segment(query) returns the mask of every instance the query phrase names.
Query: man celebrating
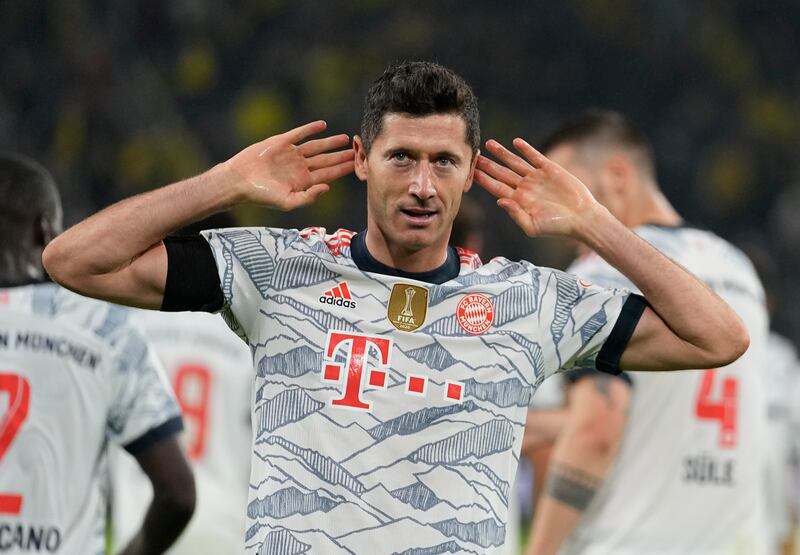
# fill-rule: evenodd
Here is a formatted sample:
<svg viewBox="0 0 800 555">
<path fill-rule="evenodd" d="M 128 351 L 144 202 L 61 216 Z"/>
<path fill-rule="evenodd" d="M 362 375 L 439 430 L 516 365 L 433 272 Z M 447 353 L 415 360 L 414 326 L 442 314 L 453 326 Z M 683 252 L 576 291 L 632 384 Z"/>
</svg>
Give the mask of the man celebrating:
<svg viewBox="0 0 800 555">
<path fill-rule="evenodd" d="M 646 240 L 699 277 L 728 302 L 747 323 L 752 345 L 745 356 L 727 366 L 707 364 L 692 372 L 611 376 L 591 369 L 569 372 L 567 418 L 553 451 L 545 487 L 534 520 L 528 554 L 713 555 L 764 552 L 764 527 L 760 498 L 762 420 L 765 409 L 762 389 L 768 321 L 762 287 L 750 262 L 739 250 L 711 233 L 686 226 L 658 187 L 652 148 L 643 133 L 625 117 L 615 112 L 590 111 L 566 120 L 544 144 L 549 157 L 581 179 L 612 214 Z M 595 254 L 586 254 L 569 269 L 599 284 L 634 289 L 636 285 Z M 528 420 L 529 429 L 541 425 L 534 410 Z"/>
<path fill-rule="evenodd" d="M 151 348 L 137 329 L 131 326 L 128 309 L 80 297 L 47 281 L 41 263 L 41 252 L 61 226 L 61 204 L 51 175 L 28 157 L 0 153 L 0 400 L 0 553 L 26 553 L 99 554 L 105 551 L 106 461 L 109 442 L 122 447 L 132 454 L 152 485 L 154 495 L 144 521 L 123 551 L 124 555 L 163 553 L 187 525 L 194 507 L 195 494 L 193 477 L 176 438 L 182 426 L 179 410 Z"/>
<path fill-rule="evenodd" d="M 614 373 L 621 368 L 670 369 L 725 364 L 739 357 L 749 345 L 746 330 L 728 306 L 697 280 L 631 233 L 590 196 L 584 185 L 519 139 L 515 143 L 525 160 L 491 140 L 486 146 L 505 166 L 479 156 L 479 121 L 476 97 L 463 79 L 437 64 L 413 62 L 389 68 L 370 88 L 354 150 L 330 151 L 348 144 L 344 135 L 300 142 L 325 128 L 324 122 L 311 123 L 254 145 L 202 175 L 113 205 L 64 233 L 43 255 L 52 277 L 85 294 L 154 309 L 221 311 L 229 326 L 251 346 L 257 375 L 254 411 L 254 437 L 246 541 L 248 553 L 390 553 L 449 552 L 492 553 L 503 543 L 507 506 L 530 395 L 546 377 L 562 369 L 595 365 Z M 500 258 L 484 266 L 471 253 L 447 246 L 452 223 L 472 178 L 499 197 L 499 203 L 528 234 L 566 234 L 585 241 L 623 271 L 648 298 L 589 285 L 570 275 Z M 368 218 L 366 231 L 325 234 L 324 230 L 238 229 L 215 231 L 184 241 L 162 240 L 169 232 L 206 215 L 247 201 L 287 210 L 315 201 L 334 179 L 353 172 L 367 182 Z"/>
</svg>

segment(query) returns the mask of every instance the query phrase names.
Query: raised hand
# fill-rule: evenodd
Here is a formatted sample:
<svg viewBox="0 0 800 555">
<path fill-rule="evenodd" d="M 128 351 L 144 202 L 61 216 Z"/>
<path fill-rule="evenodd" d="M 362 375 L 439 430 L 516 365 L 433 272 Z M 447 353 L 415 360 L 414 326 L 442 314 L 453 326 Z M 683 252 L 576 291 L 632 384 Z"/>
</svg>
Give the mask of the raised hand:
<svg viewBox="0 0 800 555">
<path fill-rule="evenodd" d="M 498 163 L 480 155 L 475 173 L 475 180 L 484 188 L 498 199 L 497 204 L 502 207 L 528 236 L 547 235 L 562 235 L 578 237 L 595 212 L 603 209 L 580 180 L 543 155 L 522 139 L 517 138 L 513 142 L 514 146 L 525 158 L 516 155 L 496 141 L 490 139 L 486 144 L 487 150 L 503 163 Z"/>
<path fill-rule="evenodd" d="M 328 183 L 352 172 L 354 167 L 354 153 L 353 149 L 335 150 L 349 145 L 349 137 L 343 134 L 311 140 L 299 144 L 310 136 L 325 131 L 327 124 L 323 121 L 315 121 L 249 146 L 227 161 L 225 165 L 237 179 L 244 201 L 283 210 L 290 210 L 313 203 L 318 197 L 329 190 Z"/>
</svg>

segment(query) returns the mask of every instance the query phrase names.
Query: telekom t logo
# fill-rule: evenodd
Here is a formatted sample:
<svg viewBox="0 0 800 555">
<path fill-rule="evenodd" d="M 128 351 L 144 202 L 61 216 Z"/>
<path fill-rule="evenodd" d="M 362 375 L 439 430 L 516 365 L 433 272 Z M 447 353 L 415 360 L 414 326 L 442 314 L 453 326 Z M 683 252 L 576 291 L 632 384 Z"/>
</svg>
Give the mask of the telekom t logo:
<svg viewBox="0 0 800 555">
<path fill-rule="evenodd" d="M 380 367 L 388 370 L 392 343 L 390 339 L 353 333 L 331 331 L 328 336 L 325 358 L 329 362 L 324 366 L 323 379 L 327 381 L 339 382 L 341 378 L 342 365 L 335 362 L 335 355 L 340 348 L 348 349 L 347 364 L 347 370 L 345 377 L 344 393 L 342 397 L 331 401 L 333 405 L 352 408 L 359 410 L 371 410 L 371 404 L 362 400 L 361 396 L 363 384 L 363 379 L 370 350 L 375 351 L 378 355 Z M 385 389 L 386 383 L 387 371 L 378 369 L 371 369 L 367 372 L 369 385 Z"/>
<path fill-rule="evenodd" d="M 372 404 L 363 400 L 361 394 L 367 385 L 382 389 L 387 389 L 387 379 L 393 342 L 387 338 L 347 332 L 329 331 L 324 357 L 326 361 L 323 372 L 322 379 L 329 382 L 341 382 L 343 365 L 335 361 L 335 355 L 343 350 L 347 356 L 343 395 L 339 398 L 330 400 L 332 405 L 344 408 L 367 411 L 372 408 Z M 424 397 L 428 395 L 428 377 L 410 373 L 405 376 L 404 393 Z M 461 402 L 464 394 L 463 384 L 447 379 L 441 392 L 444 400 L 450 402 Z M 367 361 L 371 352 L 377 355 L 379 368 L 367 368 Z"/>
</svg>

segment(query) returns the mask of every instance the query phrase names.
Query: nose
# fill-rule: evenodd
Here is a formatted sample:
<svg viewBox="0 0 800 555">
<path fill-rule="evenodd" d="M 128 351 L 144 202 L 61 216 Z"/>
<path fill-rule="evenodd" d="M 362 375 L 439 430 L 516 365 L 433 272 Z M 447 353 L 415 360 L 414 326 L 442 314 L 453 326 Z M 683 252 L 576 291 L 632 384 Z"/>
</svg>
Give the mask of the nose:
<svg viewBox="0 0 800 555">
<path fill-rule="evenodd" d="M 409 187 L 409 193 L 414 196 L 422 200 L 426 200 L 435 196 L 436 191 L 431 170 L 430 163 L 426 160 L 423 161 L 417 165 L 417 170 Z"/>
</svg>

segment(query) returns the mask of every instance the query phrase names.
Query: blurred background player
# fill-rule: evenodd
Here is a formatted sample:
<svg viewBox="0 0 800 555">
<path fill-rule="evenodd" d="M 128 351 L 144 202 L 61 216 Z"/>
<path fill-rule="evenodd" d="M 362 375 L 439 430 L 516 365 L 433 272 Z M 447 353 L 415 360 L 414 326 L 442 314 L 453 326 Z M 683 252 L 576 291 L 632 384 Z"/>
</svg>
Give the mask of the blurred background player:
<svg viewBox="0 0 800 555">
<path fill-rule="evenodd" d="M 61 204 L 53 179 L 40 165 L 26 157 L 5 153 L 0 154 L 0 552 L 25 553 L 101 554 L 105 549 L 107 445 L 112 442 L 132 453 L 156 491 L 143 524 L 123 551 L 124 555 L 162 553 L 186 526 L 194 508 L 194 483 L 176 435 L 182 426 L 179 410 L 155 356 L 140 332 L 129 324 L 129 309 L 80 297 L 48 281 L 40 262 L 44 246 L 61 230 Z"/>
<path fill-rule="evenodd" d="M 800 390 L 800 361 L 795 347 L 790 340 L 771 329 L 769 335 L 765 367 L 761 375 L 764 379 L 766 402 L 766 430 L 764 444 L 764 459 L 765 479 L 764 488 L 770 555 L 791 555 L 795 553 L 796 547 L 793 537 L 797 527 L 798 507 L 800 500 L 796 486 L 798 482 L 797 466 L 800 423 L 797 408 Z M 775 294 L 780 273 L 772 257 L 765 249 L 748 244 L 744 249 L 753 262 L 765 288 L 767 304 L 770 315 L 774 313 L 776 299 Z"/>
<path fill-rule="evenodd" d="M 713 234 L 686 226 L 659 189 L 651 145 L 638 128 L 621 114 L 603 111 L 590 111 L 566 120 L 545 143 L 546 154 L 581 179 L 607 209 L 659 250 L 693 272 L 730 303 L 747 324 L 752 339 L 748 353 L 728 367 L 675 374 L 638 373 L 635 378 L 601 375 L 593 370 L 572 372 L 567 419 L 555 446 L 544 491 L 534 518 L 529 555 L 561 553 L 592 555 L 623 554 L 764 554 L 765 540 L 761 494 L 761 434 L 765 408 L 762 383 L 768 324 L 762 287 L 748 259 L 740 251 Z M 601 285 L 635 289 L 631 283 L 592 252 L 578 259 L 568 270 Z M 530 417 L 528 426 L 536 426 L 536 418 Z"/>
<path fill-rule="evenodd" d="M 165 368 L 181 408 L 186 426 L 183 441 L 195 475 L 197 491 L 197 507 L 188 528 L 169 550 L 170 554 L 215 555 L 241 552 L 243 547 L 251 450 L 250 408 L 252 393 L 252 360 L 248 347 L 228 329 L 220 316 L 203 313 L 166 313 L 151 311 L 137 311 L 135 315 Z M 123 546 L 137 530 L 152 493 L 145 477 L 131 458 L 120 449 L 112 459 L 114 543 Z M 196 235 L 200 230 L 233 227 L 236 221 L 225 211 L 187 227 L 175 235 Z"/>
</svg>

